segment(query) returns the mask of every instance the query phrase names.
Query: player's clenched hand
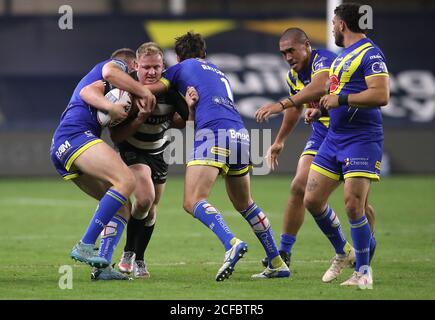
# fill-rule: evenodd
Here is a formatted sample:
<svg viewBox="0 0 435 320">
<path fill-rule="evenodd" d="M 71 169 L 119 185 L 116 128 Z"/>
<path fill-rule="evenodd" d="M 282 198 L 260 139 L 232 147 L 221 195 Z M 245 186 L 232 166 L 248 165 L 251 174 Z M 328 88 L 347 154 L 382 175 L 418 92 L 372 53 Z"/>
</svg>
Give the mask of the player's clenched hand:
<svg viewBox="0 0 435 320">
<path fill-rule="evenodd" d="M 155 97 L 150 90 L 144 87 L 143 88 L 144 91 L 141 97 L 139 97 L 138 102 L 137 100 L 138 105 L 142 106 L 145 110 L 153 110 L 155 106 L 156 102 L 156 98 Z"/>
<path fill-rule="evenodd" d="M 255 117 L 258 123 L 259 122 L 267 121 L 271 115 L 279 113 L 283 111 L 283 107 L 279 103 L 276 103 L 272 104 L 264 105 L 255 112 Z"/>
<path fill-rule="evenodd" d="M 329 94 L 322 97 L 319 102 L 320 106 L 322 106 L 328 110 L 335 108 L 339 106 L 338 100 L 339 96 L 337 95 L 333 95 Z"/>
<path fill-rule="evenodd" d="M 319 119 L 321 115 L 321 110 L 316 108 L 307 108 L 304 117 L 304 122 L 307 124 L 309 124 Z"/>
<path fill-rule="evenodd" d="M 198 93 L 194 87 L 188 87 L 186 93 L 185 99 L 188 106 L 189 110 L 194 108 L 196 104 L 199 100 L 199 96 Z"/>
<path fill-rule="evenodd" d="M 266 161 L 270 169 L 275 170 L 278 166 L 278 157 L 282 150 L 285 144 L 276 142 L 268 149 L 266 156 Z"/>
<path fill-rule="evenodd" d="M 136 116 L 136 120 L 142 123 L 151 115 L 154 108 L 150 109 L 146 109 L 140 105 L 138 104 L 137 103 L 138 112 Z"/>
<path fill-rule="evenodd" d="M 128 114 L 126 111 L 128 107 L 128 104 L 124 103 L 112 103 L 111 107 L 108 111 L 110 117 L 112 122 L 116 122 L 124 120 L 128 115 Z"/>
</svg>

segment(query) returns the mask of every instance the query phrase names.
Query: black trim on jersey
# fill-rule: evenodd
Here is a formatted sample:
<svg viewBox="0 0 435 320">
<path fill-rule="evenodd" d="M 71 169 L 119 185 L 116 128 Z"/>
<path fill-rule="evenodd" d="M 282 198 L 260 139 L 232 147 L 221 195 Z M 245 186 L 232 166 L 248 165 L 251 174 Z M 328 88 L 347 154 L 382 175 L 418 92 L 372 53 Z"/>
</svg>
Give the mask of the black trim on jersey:
<svg viewBox="0 0 435 320">
<path fill-rule="evenodd" d="M 151 134 L 139 132 L 137 132 L 132 136 L 138 140 L 145 142 L 154 142 L 159 140 L 163 138 L 166 130 L 163 130 L 162 132 L 155 134 Z"/>
<path fill-rule="evenodd" d="M 181 116 L 183 120 L 187 121 L 189 113 L 186 101 L 184 99 L 181 95 L 181 94 L 174 90 L 173 89 L 169 89 L 168 91 L 157 95 L 156 97 L 157 103 L 161 103 L 173 105 L 176 112 Z M 137 81 L 139 81 L 136 71 L 130 73 L 130 77 L 131 76 Z M 169 119 L 172 120 L 172 117 Z"/>
<path fill-rule="evenodd" d="M 141 149 L 134 146 L 126 141 L 120 142 L 122 143 L 117 144 L 117 148 L 131 148 L 135 149 L 139 152 L 154 154 L 158 153 L 163 152 L 166 148 L 171 142 L 170 141 L 166 141 L 161 147 L 154 149 Z"/>
</svg>

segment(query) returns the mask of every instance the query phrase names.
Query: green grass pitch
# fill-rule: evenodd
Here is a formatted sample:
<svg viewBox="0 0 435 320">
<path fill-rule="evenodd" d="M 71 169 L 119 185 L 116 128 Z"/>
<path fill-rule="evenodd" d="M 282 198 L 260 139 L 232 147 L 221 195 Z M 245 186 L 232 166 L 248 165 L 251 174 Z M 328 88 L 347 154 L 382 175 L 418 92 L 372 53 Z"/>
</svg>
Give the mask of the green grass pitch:
<svg viewBox="0 0 435 320">
<path fill-rule="evenodd" d="M 337 283 L 323 284 L 320 279 L 334 253 L 325 236 L 321 234 L 310 215 L 306 214 L 305 221 L 293 250 L 291 279 L 253 280 L 249 277 L 263 269 L 259 262 L 264 256 L 262 248 L 247 224 L 233 209 L 225 194 L 223 180 L 219 179 L 209 201 L 220 209 L 232 231 L 249 244 L 249 251 L 237 265 L 234 274 L 229 280 L 219 283 L 213 279 L 223 260 L 224 252 L 217 238 L 197 220 L 184 213 L 182 208 L 183 182 L 182 177 L 170 177 L 159 210 L 155 233 L 145 256 L 151 273 L 151 279 L 114 282 L 91 282 L 90 268 L 85 265 L 73 262 L 69 257 L 70 250 L 83 234 L 97 203 L 83 194 L 71 183 L 55 179 L 0 179 L 1 240 L 0 245 L 0 299 L 228 299 L 435 299 L 435 210 L 433 204 L 435 185 L 435 177 L 401 177 L 386 178 L 372 187 L 370 202 L 376 209 L 376 229 L 378 248 L 373 262 L 374 290 L 360 290 L 340 287 L 339 283 L 350 276 L 352 269 L 346 269 Z M 252 181 L 254 198 L 270 218 L 278 241 L 281 232 L 282 214 L 288 194 L 290 177 L 254 177 Z M 334 194 L 330 202 L 340 217 L 348 239 L 350 239 L 348 223 L 343 210 L 343 190 L 341 186 Z M 73 272 L 73 288 L 63 290 L 58 287 L 61 265 L 71 265 Z M 125 234 L 114 255 L 114 262 L 118 262 L 125 240 Z"/>
</svg>

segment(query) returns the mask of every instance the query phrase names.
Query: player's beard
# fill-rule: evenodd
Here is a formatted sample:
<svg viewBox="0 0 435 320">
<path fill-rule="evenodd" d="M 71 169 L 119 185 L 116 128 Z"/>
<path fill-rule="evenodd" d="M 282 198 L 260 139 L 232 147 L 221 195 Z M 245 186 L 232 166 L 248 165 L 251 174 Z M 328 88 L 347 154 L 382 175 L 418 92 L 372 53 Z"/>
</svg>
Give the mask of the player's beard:
<svg viewBox="0 0 435 320">
<path fill-rule="evenodd" d="M 340 47 L 344 47 L 344 38 L 343 34 L 339 31 L 335 31 L 334 34 L 335 40 L 335 44 Z"/>
</svg>

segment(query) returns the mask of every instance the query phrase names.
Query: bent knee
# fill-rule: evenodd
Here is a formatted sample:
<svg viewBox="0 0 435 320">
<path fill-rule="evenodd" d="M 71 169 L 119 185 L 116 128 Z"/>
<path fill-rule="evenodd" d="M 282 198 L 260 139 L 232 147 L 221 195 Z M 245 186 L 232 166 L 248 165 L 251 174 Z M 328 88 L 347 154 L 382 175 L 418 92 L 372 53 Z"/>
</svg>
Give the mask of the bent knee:
<svg viewBox="0 0 435 320">
<path fill-rule="evenodd" d="M 134 191 L 136 184 L 136 180 L 135 176 L 131 173 L 131 171 L 127 169 L 120 173 L 118 177 L 114 179 L 113 183 L 113 187 L 126 197 L 129 197 Z"/>
<path fill-rule="evenodd" d="M 323 205 L 325 204 L 322 203 L 316 198 L 308 194 L 305 194 L 303 202 L 306 209 L 313 215 L 317 215 L 321 213 L 323 208 Z"/>
<path fill-rule="evenodd" d="M 150 209 L 153 203 L 153 198 L 151 197 L 137 197 L 136 200 L 135 207 L 135 211 L 137 211 L 143 214 L 147 213 Z"/>
<path fill-rule="evenodd" d="M 305 195 L 305 189 L 306 185 L 304 182 L 297 179 L 296 179 L 292 181 L 290 190 L 292 195 L 301 199 L 303 199 Z"/>
</svg>

